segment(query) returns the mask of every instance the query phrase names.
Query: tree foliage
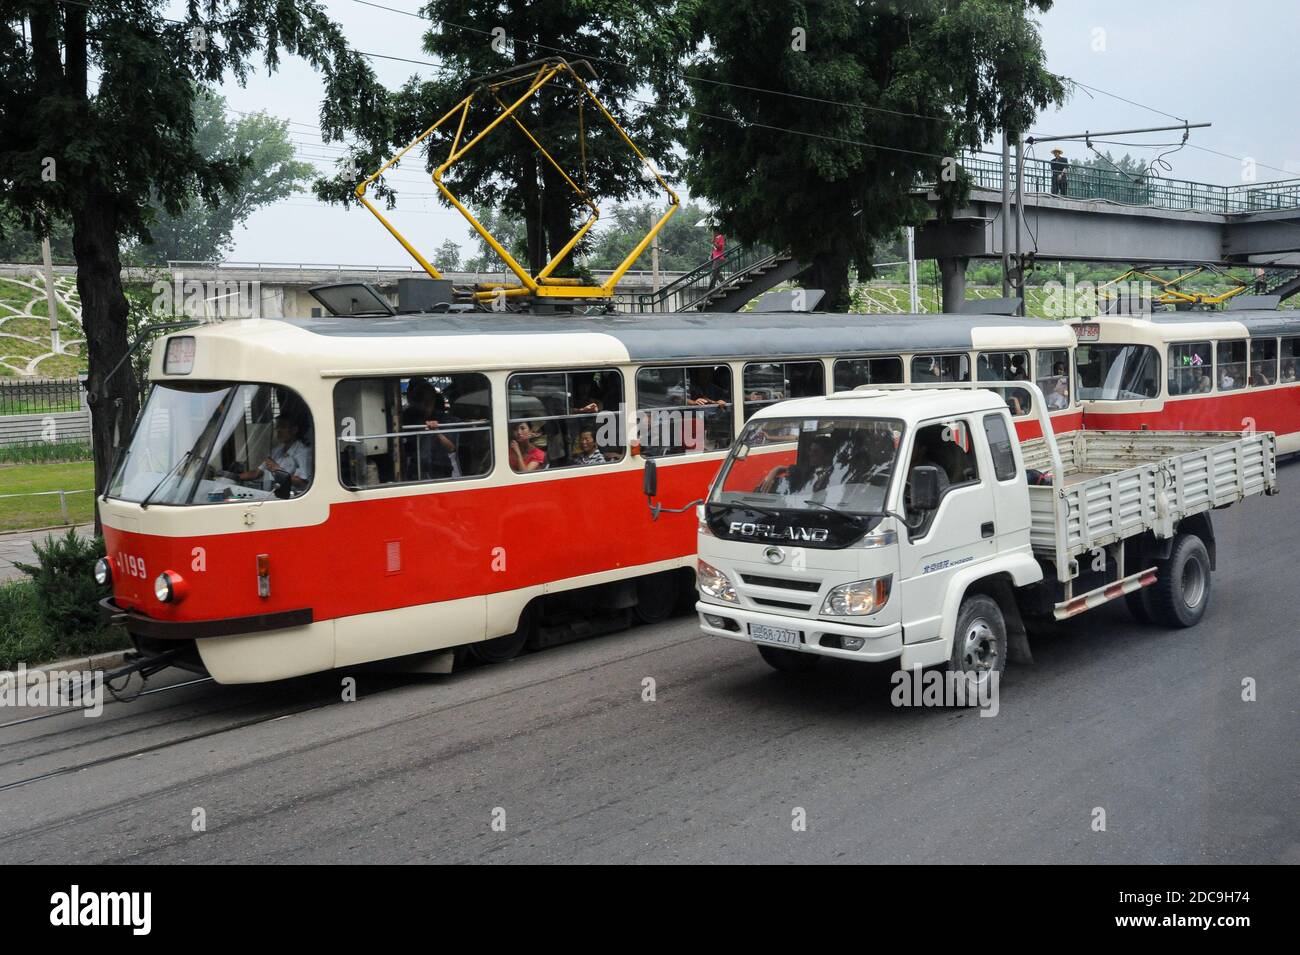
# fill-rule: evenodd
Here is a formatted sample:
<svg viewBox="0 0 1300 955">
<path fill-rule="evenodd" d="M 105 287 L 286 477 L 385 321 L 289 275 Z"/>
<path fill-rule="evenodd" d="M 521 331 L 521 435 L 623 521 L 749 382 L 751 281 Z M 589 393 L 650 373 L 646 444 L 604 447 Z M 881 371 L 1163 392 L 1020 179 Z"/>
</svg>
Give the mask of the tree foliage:
<svg viewBox="0 0 1300 955">
<path fill-rule="evenodd" d="M 208 161 L 235 160 L 239 165 L 239 178 L 232 189 L 222 191 L 213 205 L 194 194 L 183 211 L 174 215 L 156 201 L 149 230 L 152 241 L 135 245 L 127 254 L 132 261 L 161 265 L 170 260 L 210 261 L 223 259 L 233 246 L 235 230 L 258 209 L 301 190 L 315 177 L 315 167 L 294 158 L 294 147 L 288 135 L 288 123 L 261 111 L 231 119 L 224 98 L 204 92 L 195 99 L 195 140 L 199 153 Z"/>
<path fill-rule="evenodd" d="M 1002 128 L 1026 129 L 1036 112 L 1063 97 L 1062 85 L 1045 68 L 1043 50 L 1030 12 L 1049 8 L 1051 0 L 877 0 L 801 0 L 777 5 L 758 0 L 701 0 L 699 28 L 707 43 L 691 68 L 694 109 L 686 130 L 687 178 L 693 194 L 711 199 L 726 230 L 739 240 L 789 248 L 811 266 L 810 284 L 827 289 L 826 309 L 845 308 L 851 266 L 868 276 L 874 245 L 906 225 L 920 223 L 925 209 L 909 194 L 915 182 L 939 177 L 943 159 L 980 146 Z"/>
<path fill-rule="evenodd" d="M 127 240 L 148 241 L 155 207 L 178 217 L 198 199 L 214 204 L 237 187 L 243 163 L 235 156 L 206 157 L 197 131 L 195 96 L 230 78 L 243 83 L 257 66 L 275 70 L 282 54 L 298 55 L 323 74 L 330 92 L 321 111 L 322 126 L 335 130 L 357 121 L 383 93 L 366 59 L 349 49 L 343 34 L 316 0 L 193 0 L 181 5 L 158 0 L 116 0 L 111 4 L 67 0 L 0 0 L 0 179 L 4 184 L 3 200 L 21 227 L 40 235 L 61 219 L 70 222 L 87 343 L 97 489 L 105 485 L 116 424 L 128 429 L 138 408 L 129 366 L 120 364 L 127 354 L 127 301 L 122 289 L 120 250 Z"/>
</svg>

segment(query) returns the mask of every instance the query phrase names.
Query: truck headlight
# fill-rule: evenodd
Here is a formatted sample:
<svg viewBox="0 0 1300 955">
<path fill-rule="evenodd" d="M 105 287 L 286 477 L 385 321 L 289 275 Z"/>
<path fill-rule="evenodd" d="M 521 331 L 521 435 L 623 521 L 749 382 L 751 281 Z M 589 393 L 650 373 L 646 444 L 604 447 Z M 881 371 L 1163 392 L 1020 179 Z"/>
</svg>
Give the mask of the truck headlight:
<svg viewBox="0 0 1300 955">
<path fill-rule="evenodd" d="M 717 599 L 733 603 L 737 601 L 737 596 L 734 587 L 726 574 L 710 564 L 703 560 L 699 560 L 697 568 L 697 580 L 701 592 Z"/>
<path fill-rule="evenodd" d="M 821 610 L 821 615 L 838 616 L 861 616 L 875 613 L 887 603 L 891 592 L 892 582 L 892 575 L 856 581 L 836 587 L 829 592 Z"/>
</svg>

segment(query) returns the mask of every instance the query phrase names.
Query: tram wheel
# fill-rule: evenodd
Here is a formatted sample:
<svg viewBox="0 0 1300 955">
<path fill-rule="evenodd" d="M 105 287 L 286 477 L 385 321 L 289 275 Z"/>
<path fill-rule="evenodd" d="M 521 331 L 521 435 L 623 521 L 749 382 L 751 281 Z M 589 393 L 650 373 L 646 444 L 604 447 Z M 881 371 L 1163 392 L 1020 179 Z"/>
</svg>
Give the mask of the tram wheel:
<svg viewBox="0 0 1300 955">
<path fill-rule="evenodd" d="M 518 656 L 525 646 L 532 632 L 533 613 L 527 608 L 521 616 L 517 630 L 510 634 L 467 645 L 468 654 L 481 663 L 493 664 L 504 663 Z"/>
<path fill-rule="evenodd" d="M 679 592 L 678 575 L 671 570 L 639 578 L 636 582 L 637 603 L 633 610 L 636 619 L 642 624 L 652 624 L 662 622 L 672 615 L 677 607 Z"/>
</svg>

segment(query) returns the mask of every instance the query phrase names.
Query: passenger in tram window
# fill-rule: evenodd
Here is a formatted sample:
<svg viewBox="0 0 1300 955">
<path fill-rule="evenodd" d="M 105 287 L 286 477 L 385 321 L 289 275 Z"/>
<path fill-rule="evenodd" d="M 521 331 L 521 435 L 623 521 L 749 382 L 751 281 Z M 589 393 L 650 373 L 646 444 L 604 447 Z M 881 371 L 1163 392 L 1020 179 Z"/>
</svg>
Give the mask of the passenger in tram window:
<svg viewBox="0 0 1300 955">
<path fill-rule="evenodd" d="M 509 453 L 511 466 L 516 472 L 528 472 L 546 467 L 546 453 L 532 443 L 536 436 L 528 422 L 519 422 L 512 427 L 512 439 Z"/>
<path fill-rule="evenodd" d="M 602 452 L 597 446 L 595 435 L 593 431 L 589 429 L 580 431 L 576 448 L 570 463 L 577 465 L 589 465 L 606 463 L 606 458 Z"/>
<path fill-rule="evenodd" d="M 573 390 L 570 399 L 570 413 L 594 413 L 604 410 L 604 405 L 597 395 L 595 375 L 590 373 L 572 375 Z"/>
<path fill-rule="evenodd" d="M 1213 387 L 1213 381 L 1210 375 L 1206 374 L 1203 369 L 1198 367 L 1194 371 L 1194 391 L 1197 393 L 1207 393 L 1212 391 Z"/>
<path fill-rule="evenodd" d="M 1068 408 L 1070 403 L 1069 392 L 1069 386 L 1067 377 L 1063 376 L 1057 379 L 1054 390 L 1046 397 L 1047 406 L 1049 411 L 1059 411 Z"/>
<path fill-rule="evenodd" d="M 1280 383 L 1292 383 L 1296 382 L 1296 368 L 1294 360 L 1285 360 L 1282 364 Z"/>
<path fill-rule="evenodd" d="M 1011 358 L 1011 373 L 1008 380 L 1019 381 L 1029 381 L 1025 366 L 1025 356 L 1020 353 L 1014 353 Z"/>
<path fill-rule="evenodd" d="M 716 368 L 705 366 L 691 368 L 689 383 L 689 394 L 688 403 L 694 405 L 706 405 L 711 404 L 721 407 L 726 407 L 730 389 L 717 384 Z"/>
<path fill-rule="evenodd" d="M 422 379 L 416 379 L 416 384 L 407 389 L 408 406 L 401 414 L 402 429 L 417 432 L 409 436 L 403 435 L 403 471 L 405 480 L 443 479 L 455 476 L 458 469 L 457 442 L 455 435 L 443 434 L 428 435 L 422 432 L 437 431 L 440 425 L 453 423 L 457 420 L 447 409 L 444 396 L 437 388 Z"/>
</svg>

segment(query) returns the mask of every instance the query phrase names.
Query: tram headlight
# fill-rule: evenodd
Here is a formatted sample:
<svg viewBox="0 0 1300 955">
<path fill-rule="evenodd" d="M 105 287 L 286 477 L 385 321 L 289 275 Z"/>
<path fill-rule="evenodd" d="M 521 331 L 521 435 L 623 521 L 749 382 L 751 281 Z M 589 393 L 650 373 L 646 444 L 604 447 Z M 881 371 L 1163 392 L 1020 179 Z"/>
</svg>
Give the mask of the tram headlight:
<svg viewBox="0 0 1300 955">
<path fill-rule="evenodd" d="M 93 572 L 95 581 L 101 585 L 106 585 L 110 583 L 112 579 L 112 569 L 111 562 L 105 557 L 101 557 L 95 563 Z"/>
<path fill-rule="evenodd" d="M 162 603 L 177 603 L 184 599 L 187 592 L 187 585 L 181 576 L 173 571 L 167 570 L 158 575 L 154 583 L 155 596 Z"/>
<path fill-rule="evenodd" d="M 727 575 L 723 572 L 705 561 L 698 560 L 697 577 L 701 592 L 717 599 L 733 603 L 738 601 L 735 589 Z"/>
</svg>

